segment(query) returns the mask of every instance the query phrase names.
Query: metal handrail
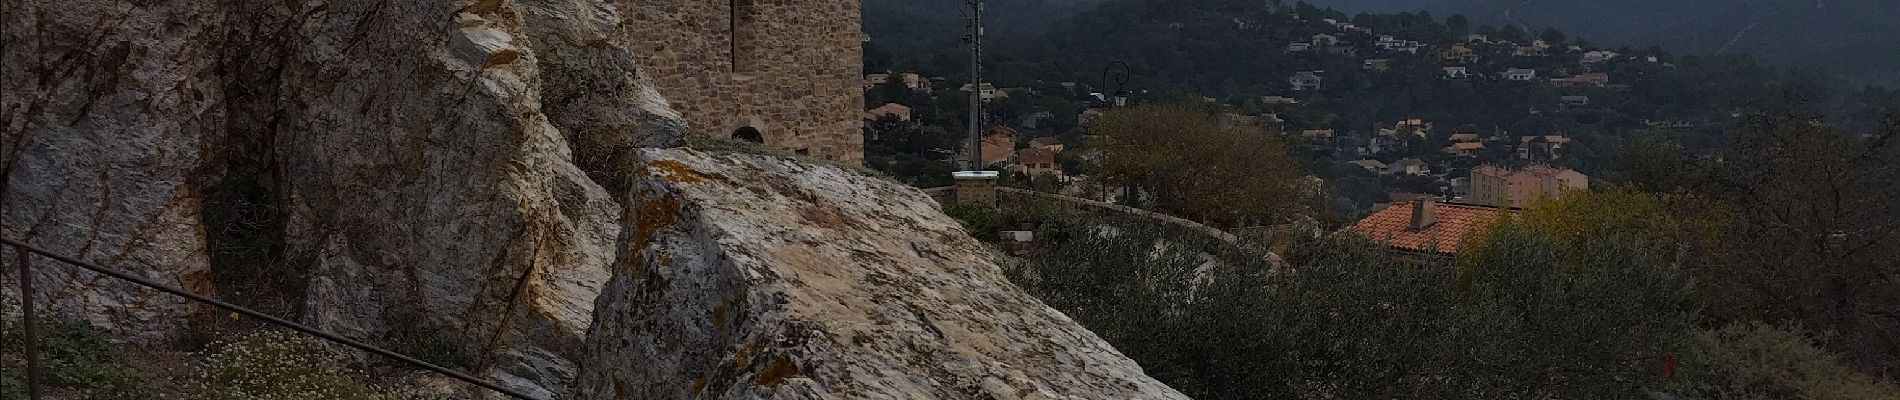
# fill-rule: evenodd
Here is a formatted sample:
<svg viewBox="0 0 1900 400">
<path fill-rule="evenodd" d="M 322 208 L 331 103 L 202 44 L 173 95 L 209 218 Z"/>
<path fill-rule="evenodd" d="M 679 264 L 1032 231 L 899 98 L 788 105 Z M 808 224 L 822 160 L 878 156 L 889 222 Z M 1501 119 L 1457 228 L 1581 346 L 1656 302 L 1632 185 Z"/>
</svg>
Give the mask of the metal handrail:
<svg viewBox="0 0 1900 400">
<path fill-rule="evenodd" d="M 440 366 L 334 334 L 194 293 L 153 282 L 112 269 L 50 252 L 19 241 L 0 237 L 0 242 L 20 250 L 17 254 L 21 270 L 21 284 L 24 325 L 25 355 L 28 362 L 28 386 L 30 399 L 39 400 L 38 376 L 37 337 L 29 259 L 28 253 L 32 253 L 114 278 L 126 281 L 205 304 L 211 305 L 309 335 L 396 360 L 522 400 L 544 400 Z"/>
</svg>

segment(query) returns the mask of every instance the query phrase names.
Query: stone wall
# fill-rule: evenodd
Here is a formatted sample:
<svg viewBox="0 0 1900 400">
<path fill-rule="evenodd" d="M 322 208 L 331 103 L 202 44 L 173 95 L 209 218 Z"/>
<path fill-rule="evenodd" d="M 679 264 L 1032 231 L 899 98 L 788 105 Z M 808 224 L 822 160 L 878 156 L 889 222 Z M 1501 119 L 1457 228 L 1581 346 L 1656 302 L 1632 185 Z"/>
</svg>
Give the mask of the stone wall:
<svg viewBox="0 0 1900 400">
<path fill-rule="evenodd" d="M 727 138 L 747 127 L 756 129 L 766 143 L 802 154 L 845 163 L 859 163 L 862 158 L 862 138 L 859 127 L 863 98 L 861 87 L 861 3 L 857 0 L 623 0 L 619 3 L 630 17 L 637 57 L 648 75 L 696 133 Z"/>
</svg>

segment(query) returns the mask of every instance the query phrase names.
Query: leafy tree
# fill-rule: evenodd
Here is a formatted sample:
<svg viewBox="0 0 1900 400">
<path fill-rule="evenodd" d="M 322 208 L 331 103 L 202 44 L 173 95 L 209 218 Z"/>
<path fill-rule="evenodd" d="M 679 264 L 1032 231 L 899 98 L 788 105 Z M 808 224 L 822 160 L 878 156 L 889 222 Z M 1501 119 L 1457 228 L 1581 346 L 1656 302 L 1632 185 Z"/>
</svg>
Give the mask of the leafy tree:
<svg viewBox="0 0 1900 400">
<path fill-rule="evenodd" d="M 1470 33 L 1470 24 L 1468 18 L 1461 14 L 1454 14 L 1446 18 L 1445 23 L 1447 29 L 1452 36 L 1460 38 Z"/>
<path fill-rule="evenodd" d="M 1528 43 L 1527 33 L 1519 25 L 1513 24 L 1505 24 L 1498 32 L 1496 39 L 1505 40 L 1522 44 Z"/>
<path fill-rule="evenodd" d="M 1619 146 L 1617 154 L 1618 165 L 1607 177 L 1609 181 L 1631 186 L 1638 190 L 1658 193 L 1684 190 L 1689 170 L 1693 166 L 1685 156 L 1683 147 L 1661 133 L 1650 133 L 1637 136 Z"/>
<path fill-rule="evenodd" d="M 1482 24 L 1474 32 L 1474 33 L 1486 36 L 1492 40 L 1498 40 L 1499 31 L 1498 28 L 1488 24 Z"/>
<path fill-rule="evenodd" d="M 1201 103 L 1167 102 L 1115 109 L 1097 120 L 1091 128 L 1101 139 L 1093 147 L 1102 151 L 1102 164 L 1095 168 L 1097 176 L 1111 182 L 1140 190 L 1149 200 L 1149 208 L 1192 219 L 1227 225 L 1288 220 L 1302 211 L 1308 187 L 1297 164 L 1289 157 L 1278 135 L 1269 135 L 1260 126 L 1219 123 Z"/>
<path fill-rule="evenodd" d="M 1758 117 L 1729 150 L 1721 152 L 1697 190 L 1730 203 L 1735 224 L 1723 235 L 1731 240 L 1700 271 L 1711 299 L 1711 313 L 1721 319 L 1736 321 L 1794 321 L 1810 328 L 1835 332 L 1830 348 L 1845 354 L 1847 360 L 1872 373 L 1889 376 L 1900 372 L 1900 341 L 1892 340 L 1900 326 L 1900 262 L 1900 208 L 1894 200 L 1900 198 L 1900 120 L 1889 119 L 1884 127 L 1865 139 L 1851 137 L 1809 115 Z"/>
<path fill-rule="evenodd" d="M 1556 46 L 1566 42 L 1568 37 L 1565 33 L 1555 28 L 1545 28 L 1539 36 L 1539 38 L 1549 45 Z"/>
</svg>

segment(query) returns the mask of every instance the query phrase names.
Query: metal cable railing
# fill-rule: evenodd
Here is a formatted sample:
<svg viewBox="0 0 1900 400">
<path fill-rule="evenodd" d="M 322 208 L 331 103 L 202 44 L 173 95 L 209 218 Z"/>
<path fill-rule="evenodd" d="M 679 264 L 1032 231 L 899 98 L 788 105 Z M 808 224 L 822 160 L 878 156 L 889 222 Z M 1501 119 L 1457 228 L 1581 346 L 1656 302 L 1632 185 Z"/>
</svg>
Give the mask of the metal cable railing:
<svg viewBox="0 0 1900 400">
<path fill-rule="evenodd" d="M 26 374 L 29 399 L 40 400 L 40 387 L 36 311 L 34 306 L 30 256 L 35 254 L 121 280 L 241 314 L 302 333 L 399 361 L 521 400 L 544 400 L 536 397 L 440 366 L 334 334 L 194 293 L 153 282 L 112 269 L 50 252 L 15 240 L 0 237 L 0 242 L 15 248 L 20 272 L 20 291 L 22 295 L 24 355 L 27 362 Z"/>
</svg>

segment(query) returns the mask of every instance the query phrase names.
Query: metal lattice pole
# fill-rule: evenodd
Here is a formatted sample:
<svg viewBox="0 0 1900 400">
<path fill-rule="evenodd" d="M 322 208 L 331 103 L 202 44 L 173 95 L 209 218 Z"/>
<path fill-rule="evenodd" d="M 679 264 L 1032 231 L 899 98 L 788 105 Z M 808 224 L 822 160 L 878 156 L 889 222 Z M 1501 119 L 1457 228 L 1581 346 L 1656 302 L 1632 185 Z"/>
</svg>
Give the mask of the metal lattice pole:
<svg viewBox="0 0 1900 400">
<path fill-rule="evenodd" d="M 982 116 L 981 61 L 983 28 L 981 22 L 982 0 L 967 0 L 971 10 L 968 40 L 971 46 L 971 68 L 969 118 L 970 149 L 969 170 L 974 171 L 984 169 L 981 141 L 982 127 Z"/>
</svg>

